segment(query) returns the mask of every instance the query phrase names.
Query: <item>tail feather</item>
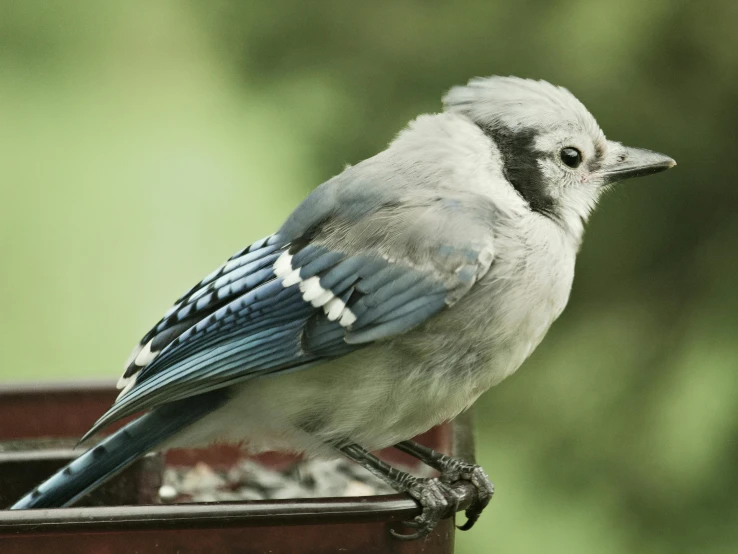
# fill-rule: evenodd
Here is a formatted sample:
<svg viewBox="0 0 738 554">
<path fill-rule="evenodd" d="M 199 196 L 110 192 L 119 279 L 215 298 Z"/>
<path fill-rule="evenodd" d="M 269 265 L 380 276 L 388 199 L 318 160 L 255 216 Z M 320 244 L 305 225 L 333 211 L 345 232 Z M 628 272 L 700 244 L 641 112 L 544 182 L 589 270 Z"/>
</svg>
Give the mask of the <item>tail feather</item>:
<svg viewBox="0 0 738 554">
<path fill-rule="evenodd" d="M 222 405 L 227 398 L 227 392 L 221 389 L 194 397 L 162 405 L 145 414 L 106 438 L 99 444 L 86 452 L 70 463 L 15 503 L 10 509 L 26 509 L 66 507 L 74 503 L 86 494 L 114 476 L 138 459 L 176 433 Z"/>
</svg>

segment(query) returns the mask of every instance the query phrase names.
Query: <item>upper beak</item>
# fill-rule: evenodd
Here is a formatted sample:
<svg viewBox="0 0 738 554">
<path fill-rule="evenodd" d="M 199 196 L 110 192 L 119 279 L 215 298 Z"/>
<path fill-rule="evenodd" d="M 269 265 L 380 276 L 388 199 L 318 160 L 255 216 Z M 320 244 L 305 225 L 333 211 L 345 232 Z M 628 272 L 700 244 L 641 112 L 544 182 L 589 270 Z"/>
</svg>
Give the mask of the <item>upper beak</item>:
<svg viewBox="0 0 738 554">
<path fill-rule="evenodd" d="M 644 149 L 627 147 L 622 148 L 616 161 L 602 168 L 601 172 L 604 176 L 604 183 L 609 184 L 632 178 L 653 174 L 672 168 L 676 165 L 675 160 L 663 154 Z"/>
</svg>

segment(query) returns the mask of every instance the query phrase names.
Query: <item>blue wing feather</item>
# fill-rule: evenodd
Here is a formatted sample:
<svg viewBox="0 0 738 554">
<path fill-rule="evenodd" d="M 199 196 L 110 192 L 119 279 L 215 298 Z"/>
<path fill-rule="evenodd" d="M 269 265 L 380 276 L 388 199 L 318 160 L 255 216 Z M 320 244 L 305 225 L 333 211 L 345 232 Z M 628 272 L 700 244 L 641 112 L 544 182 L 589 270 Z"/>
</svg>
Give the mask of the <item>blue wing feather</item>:
<svg viewBox="0 0 738 554">
<path fill-rule="evenodd" d="M 348 333 L 345 339 L 348 344 L 360 344 L 374 341 L 401 333 L 410 328 L 414 327 L 439 311 L 445 306 L 445 294 L 438 294 L 429 297 L 418 299 L 414 302 L 413 310 L 408 313 L 404 309 L 394 317 L 378 323 L 377 325 L 369 327 L 364 330 L 354 331 Z"/>
<path fill-rule="evenodd" d="M 289 371 L 310 366 L 321 360 L 344 355 L 368 343 L 406 332 L 443 309 L 453 288 L 448 277 L 401 261 L 393 261 L 373 250 L 350 254 L 304 240 L 285 241 L 273 235 L 244 250 L 190 290 L 147 336 L 158 353 L 145 366 L 136 368 L 134 383 L 89 432 L 89 436 L 111 422 L 146 408 L 199 394 L 264 374 Z M 301 284 L 316 277 L 320 285 L 319 297 L 329 292 L 352 317 L 346 321 L 327 318 L 328 310 L 311 304 Z M 275 272 L 277 260 L 289 254 L 289 273 L 299 272 L 300 282 L 288 287 Z M 471 286 L 472 281 L 460 283 L 465 287 Z M 460 276 L 467 277 L 465 271 L 456 271 Z"/>
<path fill-rule="evenodd" d="M 279 255 L 279 250 L 287 243 L 278 233 L 257 241 L 230 258 L 225 264 L 202 280 L 177 300 L 175 304 L 153 328 L 143 337 L 133 355 L 131 361 L 124 372 L 123 379 L 132 378 L 148 363 L 136 364 L 136 354 L 149 343 L 152 352 L 158 352 L 196 322 L 200 321 L 231 300 L 258 286 L 273 277 L 271 266 Z"/>
</svg>

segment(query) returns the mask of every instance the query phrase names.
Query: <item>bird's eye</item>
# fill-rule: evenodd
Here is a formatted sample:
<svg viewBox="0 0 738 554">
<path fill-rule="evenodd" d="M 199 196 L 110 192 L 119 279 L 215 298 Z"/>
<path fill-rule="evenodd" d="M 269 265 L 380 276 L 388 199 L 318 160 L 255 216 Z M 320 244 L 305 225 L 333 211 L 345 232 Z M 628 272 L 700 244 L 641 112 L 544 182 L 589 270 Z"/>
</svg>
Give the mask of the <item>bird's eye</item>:
<svg viewBox="0 0 738 554">
<path fill-rule="evenodd" d="M 575 148 L 568 147 L 561 150 L 560 157 L 563 163 L 572 168 L 577 168 L 582 162 L 582 157 L 580 151 Z"/>
</svg>

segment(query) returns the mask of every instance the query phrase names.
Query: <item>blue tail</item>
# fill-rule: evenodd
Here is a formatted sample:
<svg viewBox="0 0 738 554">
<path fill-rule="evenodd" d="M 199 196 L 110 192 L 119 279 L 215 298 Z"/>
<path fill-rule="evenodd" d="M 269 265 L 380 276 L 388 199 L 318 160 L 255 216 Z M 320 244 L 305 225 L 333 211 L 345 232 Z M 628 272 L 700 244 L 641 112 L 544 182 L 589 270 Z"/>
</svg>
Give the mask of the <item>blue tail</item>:
<svg viewBox="0 0 738 554">
<path fill-rule="evenodd" d="M 105 439 L 98 445 L 84 453 L 37 487 L 14 504 L 10 509 L 56 508 L 69 506 L 89 492 L 120 472 L 136 460 L 176 433 L 222 405 L 227 399 L 227 392 L 221 389 L 194 397 L 162 405 L 133 421 Z"/>
</svg>

